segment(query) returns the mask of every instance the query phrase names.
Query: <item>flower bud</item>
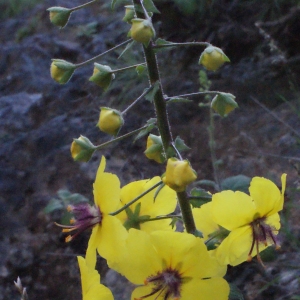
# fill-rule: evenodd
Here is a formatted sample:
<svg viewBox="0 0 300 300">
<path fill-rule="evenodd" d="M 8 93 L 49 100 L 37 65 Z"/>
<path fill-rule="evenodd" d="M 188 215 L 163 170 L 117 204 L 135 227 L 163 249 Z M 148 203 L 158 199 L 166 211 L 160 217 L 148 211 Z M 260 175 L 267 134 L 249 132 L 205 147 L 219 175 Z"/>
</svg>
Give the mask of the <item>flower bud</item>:
<svg viewBox="0 0 300 300">
<path fill-rule="evenodd" d="M 177 192 L 181 192 L 185 190 L 187 185 L 191 183 L 196 180 L 197 176 L 196 172 L 192 168 L 188 160 L 177 160 L 179 159 L 172 157 L 174 158 L 169 158 L 167 163 L 166 172 L 162 177 L 162 181 L 171 188 Z"/>
<path fill-rule="evenodd" d="M 225 62 L 230 62 L 229 58 L 228 58 L 220 48 L 213 46 L 208 46 L 202 53 L 199 60 L 199 64 L 202 64 L 206 69 L 211 71 L 215 71 L 221 67 Z"/>
<path fill-rule="evenodd" d="M 61 28 L 65 27 L 69 20 L 70 16 L 72 12 L 71 10 L 63 7 L 52 7 L 47 9 L 50 13 L 50 21 L 55 25 L 60 27 Z"/>
<path fill-rule="evenodd" d="M 61 59 L 52 59 L 50 70 L 51 77 L 57 82 L 61 84 L 63 84 L 67 83 L 73 74 L 76 68 L 77 67 L 73 64 Z"/>
<path fill-rule="evenodd" d="M 131 20 L 134 18 L 135 14 L 134 5 L 126 5 L 125 8 L 125 14 L 122 20 L 130 24 L 131 24 Z"/>
<path fill-rule="evenodd" d="M 165 158 L 163 154 L 163 149 L 162 140 L 160 136 L 156 136 L 156 135 L 151 134 L 148 136 L 146 150 L 145 149 L 144 153 L 148 159 L 153 160 L 159 163 L 163 163 L 165 160 Z"/>
<path fill-rule="evenodd" d="M 99 119 L 97 125 L 100 129 L 102 131 L 108 134 L 115 136 L 117 135 L 124 122 L 123 118 L 120 112 L 117 110 L 105 107 L 101 107 L 101 109 Z"/>
<path fill-rule="evenodd" d="M 72 158 L 76 161 L 87 162 L 89 161 L 93 154 L 96 149 L 96 147 L 92 144 L 88 138 L 81 135 L 78 139 L 74 139 L 71 145 L 70 151 L 71 151 Z"/>
<path fill-rule="evenodd" d="M 236 108 L 239 106 L 235 100 L 235 96 L 229 93 L 218 93 L 213 99 L 211 103 L 211 106 L 214 110 L 216 112 L 223 117 L 227 115 Z"/>
<path fill-rule="evenodd" d="M 106 91 L 109 87 L 111 83 L 111 82 L 115 77 L 115 76 L 110 67 L 106 65 L 102 65 L 97 63 L 94 63 L 94 69 L 93 74 L 89 79 L 89 81 L 91 81 L 95 83 Z"/>
<path fill-rule="evenodd" d="M 138 18 L 135 18 L 131 20 L 132 24 L 132 26 L 130 30 L 130 34 L 133 40 L 148 45 L 151 39 L 151 38 L 155 37 L 155 31 L 153 26 L 151 20 L 147 20 Z"/>
</svg>

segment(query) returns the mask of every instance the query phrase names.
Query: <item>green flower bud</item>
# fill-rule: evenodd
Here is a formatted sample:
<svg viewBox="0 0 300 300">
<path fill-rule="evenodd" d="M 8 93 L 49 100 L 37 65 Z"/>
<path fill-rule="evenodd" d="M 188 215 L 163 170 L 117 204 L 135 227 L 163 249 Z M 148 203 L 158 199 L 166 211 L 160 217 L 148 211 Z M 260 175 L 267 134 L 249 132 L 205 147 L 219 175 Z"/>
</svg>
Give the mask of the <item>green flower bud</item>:
<svg viewBox="0 0 300 300">
<path fill-rule="evenodd" d="M 135 14 L 134 5 L 126 5 L 125 8 L 125 14 L 122 20 L 130 24 L 131 24 L 131 20 L 134 18 Z"/>
<path fill-rule="evenodd" d="M 115 136 L 117 135 L 124 122 L 121 112 L 117 110 L 105 107 L 101 107 L 99 118 L 97 125 L 100 129 L 102 131 L 108 134 Z"/>
<path fill-rule="evenodd" d="M 165 158 L 163 154 L 163 146 L 161 137 L 151 134 L 148 137 L 147 142 L 146 149 L 144 152 L 144 153 L 148 159 L 153 160 L 159 163 L 163 163 L 165 160 Z"/>
<path fill-rule="evenodd" d="M 52 59 L 50 70 L 51 77 L 57 82 L 61 84 L 63 84 L 67 83 L 73 74 L 76 68 L 77 67 L 73 64 L 64 60 L 60 59 Z"/>
<path fill-rule="evenodd" d="M 229 58 L 228 58 L 220 48 L 213 46 L 208 46 L 202 53 L 199 60 L 199 64 L 202 64 L 206 69 L 211 71 L 215 71 L 221 67 L 225 62 L 230 62 Z"/>
<path fill-rule="evenodd" d="M 70 16 L 72 12 L 71 10 L 63 7 L 52 7 L 47 9 L 50 13 L 50 21 L 55 25 L 61 28 L 65 27 L 69 20 Z"/>
<path fill-rule="evenodd" d="M 91 81 L 95 83 L 106 91 L 109 87 L 111 83 L 111 82 L 115 77 L 115 76 L 110 67 L 106 65 L 102 65 L 97 63 L 94 63 L 94 69 L 93 74 L 89 79 L 89 81 Z"/>
<path fill-rule="evenodd" d="M 138 42 L 148 45 L 150 41 L 154 36 L 155 38 L 155 31 L 153 26 L 151 20 L 147 20 L 138 18 L 135 18 L 131 20 L 132 24 L 130 31 L 131 38 Z"/>
<path fill-rule="evenodd" d="M 196 180 L 197 176 L 196 172 L 192 168 L 188 160 L 177 160 L 179 159 L 172 157 L 174 158 L 169 158 L 167 164 L 166 171 L 162 178 L 162 181 L 171 188 L 177 192 L 181 192 L 185 190 L 187 185 L 191 183 Z"/>
<path fill-rule="evenodd" d="M 81 135 L 78 139 L 74 139 L 71 145 L 70 151 L 71 151 L 72 158 L 76 161 L 84 162 L 88 162 L 96 149 L 96 147 L 92 144 L 88 138 Z"/>
<path fill-rule="evenodd" d="M 218 93 L 213 99 L 211 103 L 211 106 L 214 110 L 216 112 L 223 117 L 226 116 L 232 111 L 239 106 L 235 100 L 235 96 L 229 93 Z"/>
</svg>

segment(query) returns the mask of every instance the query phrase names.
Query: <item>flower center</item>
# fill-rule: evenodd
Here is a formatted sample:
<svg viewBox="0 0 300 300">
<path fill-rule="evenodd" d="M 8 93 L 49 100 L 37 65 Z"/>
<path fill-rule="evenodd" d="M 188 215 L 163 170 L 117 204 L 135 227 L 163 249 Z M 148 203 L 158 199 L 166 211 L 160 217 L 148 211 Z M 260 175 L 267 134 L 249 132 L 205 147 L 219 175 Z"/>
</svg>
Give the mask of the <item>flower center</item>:
<svg viewBox="0 0 300 300">
<path fill-rule="evenodd" d="M 163 297 L 164 300 L 173 299 L 173 300 L 177 300 L 181 298 L 180 291 L 181 286 L 182 282 L 182 279 L 178 271 L 170 268 L 158 273 L 157 275 L 150 276 L 145 280 L 145 284 L 152 284 L 152 291 L 148 294 L 134 300 L 141 300 L 149 297 L 153 295 L 157 294 L 156 298 L 154 299 L 158 299 L 159 297 Z"/>
<path fill-rule="evenodd" d="M 101 224 L 102 216 L 99 207 L 89 205 L 89 204 L 85 203 L 83 204 L 79 204 L 75 206 L 71 205 L 69 205 L 67 209 L 74 214 L 74 218 L 72 219 L 71 219 L 70 223 L 75 225 L 70 225 L 70 226 L 58 224 L 56 223 L 58 226 L 63 228 L 62 232 L 70 232 L 76 230 L 76 233 L 72 235 L 67 236 L 65 240 L 68 242 L 87 229 L 93 227 L 97 224 Z"/>
<path fill-rule="evenodd" d="M 260 263 L 263 264 L 261 258 L 259 254 L 259 246 L 262 242 L 266 247 L 268 246 L 268 242 L 275 245 L 276 249 L 280 248 L 275 232 L 277 231 L 269 225 L 265 223 L 265 218 L 259 218 L 250 223 L 250 224 L 252 231 L 252 243 L 248 256 L 248 261 L 251 261 L 252 257 L 252 253 L 255 247 L 257 254 L 257 258 Z"/>
</svg>

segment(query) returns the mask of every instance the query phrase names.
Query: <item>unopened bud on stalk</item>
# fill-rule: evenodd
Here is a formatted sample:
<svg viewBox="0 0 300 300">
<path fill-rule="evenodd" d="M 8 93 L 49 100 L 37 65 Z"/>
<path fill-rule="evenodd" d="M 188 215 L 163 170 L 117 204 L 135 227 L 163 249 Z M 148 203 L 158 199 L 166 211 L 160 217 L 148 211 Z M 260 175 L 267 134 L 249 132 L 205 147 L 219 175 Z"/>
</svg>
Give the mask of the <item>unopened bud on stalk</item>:
<svg viewBox="0 0 300 300">
<path fill-rule="evenodd" d="M 144 153 L 148 159 L 153 160 L 159 163 L 163 163 L 165 160 L 165 158 L 163 154 L 163 147 L 162 140 L 160 136 L 152 135 L 154 134 L 149 134 L 147 141 L 147 144 L 146 149 L 144 152 Z"/>
<path fill-rule="evenodd" d="M 117 110 L 105 107 L 101 107 L 101 109 L 99 119 L 97 125 L 100 129 L 102 131 L 108 134 L 115 136 L 117 135 L 124 122 L 121 112 Z"/>
<path fill-rule="evenodd" d="M 50 21 L 55 25 L 61 28 L 65 27 L 69 20 L 70 16 L 72 12 L 71 10 L 63 7 L 52 7 L 47 9 L 50 13 Z"/>
<path fill-rule="evenodd" d="M 169 158 L 167 164 L 166 171 L 162 178 L 162 181 L 171 188 L 177 192 L 181 192 L 185 190 L 187 185 L 191 183 L 196 180 L 197 176 L 196 172 L 192 168 L 188 160 L 177 160 L 179 159 L 172 157 L 174 158 Z"/>
<path fill-rule="evenodd" d="M 91 142 L 88 138 L 81 135 L 78 139 L 74 139 L 71 145 L 70 151 L 71 151 L 72 158 L 76 161 L 84 162 L 88 162 L 92 156 L 96 149 L 96 148 Z"/>
<path fill-rule="evenodd" d="M 111 83 L 111 82 L 115 77 L 115 76 L 110 67 L 106 65 L 102 65 L 97 63 L 94 63 L 94 68 L 93 75 L 88 80 L 93 82 L 105 90 L 107 90 L 109 87 Z"/>
<path fill-rule="evenodd" d="M 199 60 L 199 64 L 202 64 L 206 69 L 211 71 L 215 71 L 221 67 L 225 62 L 230 62 L 230 60 L 220 48 L 213 46 L 208 46 L 202 53 Z"/>
<path fill-rule="evenodd" d="M 77 67 L 73 64 L 64 60 L 60 59 L 52 59 L 50 70 L 51 77 L 57 82 L 61 84 L 64 84 L 68 82 L 72 76 L 76 68 Z"/>
<path fill-rule="evenodd" d="M 235 96 L 229 93 L 218 93 L 213 99 L 211 103 L 211 106 L 215 112 L 216 112 L 223 117 L 227 115 L 236 108 L 239 106 L 235 100 Z"/>
<path fill-rule="evenodd" d="M 142 43 L 146 45 L 148 45 L 150 41 L 154 36 L 155 38 L 155 32 L 154 28 L 150 19 L 145 19 L 135 18 L 131 20 L 132 26 L 130 30 L 131 37 L 136 41 Z"/>
<path fill-rule="evenodd" d="M 130 24 L 131 24 L 131 20 L 134 18 L 135 14 L 134 5 L 126 5 L 125 8 L 125 14 L 122 20 Z"/>
</svg>

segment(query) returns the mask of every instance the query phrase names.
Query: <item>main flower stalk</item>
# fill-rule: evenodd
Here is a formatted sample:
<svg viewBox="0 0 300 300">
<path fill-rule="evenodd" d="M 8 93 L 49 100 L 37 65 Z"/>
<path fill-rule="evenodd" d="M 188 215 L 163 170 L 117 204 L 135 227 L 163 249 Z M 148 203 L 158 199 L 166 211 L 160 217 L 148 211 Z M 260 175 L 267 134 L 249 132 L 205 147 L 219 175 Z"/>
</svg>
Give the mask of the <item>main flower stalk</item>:
<svg viewBox="0 0 300 300">
<path fill-rule="evenodd" d="M 168 117 L 166 102 L 164 98 L 159 73 L 158 65 L 152 42 L 150 42 L 147 46 L 143 45 L 143 47 L 148 73 L 150 84 L 151 86 L 158 82 L 159 84 L 159 88 L 154 96 L 154 103 L 155 111 L 157 119 L 157 126 L 162 140 L 163 148 L 167 158 L 169 158 L 168 155 L 169 151 L 167 150 L 171 147 L 173 140 L 171 130 Z M 195 233 L 196 228 L 191 209 L 188 199 L 186 191 L 177 193 L 177 195 L 179 204 L 183 217 L 184 222 L 187 232 L 191 233 Z M 146 16 L 142 12 L 136 11 L 136 17 L 144 19 Z M 133 0 L 133 5 L 141 5 L 140 0 Z"/>
</svg>

